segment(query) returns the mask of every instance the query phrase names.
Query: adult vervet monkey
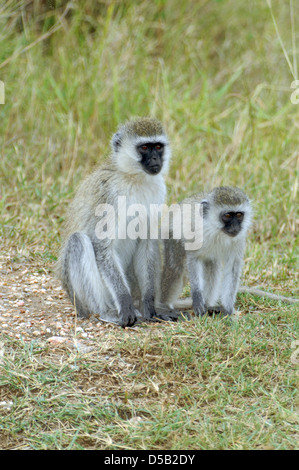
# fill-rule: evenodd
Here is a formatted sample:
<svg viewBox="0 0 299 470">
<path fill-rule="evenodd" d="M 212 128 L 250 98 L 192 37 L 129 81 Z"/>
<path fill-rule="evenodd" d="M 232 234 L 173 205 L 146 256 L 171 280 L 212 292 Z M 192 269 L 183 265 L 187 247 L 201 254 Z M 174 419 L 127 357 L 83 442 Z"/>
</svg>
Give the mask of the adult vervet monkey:
<svg viewBox="0 0 299 470">
<path fill-rule="evenodd" d="M 161 123 L 153 118 L 139 118 L 123 124 L 112 137 L 110 158 L 107 164 L 96 169 L 80 186 L 71 205 L 66 219 L 64 241 L 58 262 L 58 273 L 63 285 L 76 309 L 79 316 L 87 317 L 92 313 L 97 314 L 105 321 L 115 322 L 124 327 L 133 325 L 139 317 L 148 320 L 156 316 L 155 303 L 155 290 L 159 284 L 160 260 L 158 240 L 150 240 L 149 236 L 145 239 L 131 239 L 123 235 L 102 239 L 98 234 L 99 215 L 103 213 L 103 207 L 114 212 L 117 225 L 129 206 L 136 204 L 142 205 L 146 210 L 145 225 L 148 219 L 150 204 L 164 204 L 166 193 L 164 178 L 171 154 L 169 142 Z M 140 293 L 141 313 L 135 308 L 132 296 L 132 282 L 136 280 Z M 119 211 L 119 197 L 126 203 Z M 132 212 L 125 222 L 129 223 L 132 218 Z"/>
</svg>

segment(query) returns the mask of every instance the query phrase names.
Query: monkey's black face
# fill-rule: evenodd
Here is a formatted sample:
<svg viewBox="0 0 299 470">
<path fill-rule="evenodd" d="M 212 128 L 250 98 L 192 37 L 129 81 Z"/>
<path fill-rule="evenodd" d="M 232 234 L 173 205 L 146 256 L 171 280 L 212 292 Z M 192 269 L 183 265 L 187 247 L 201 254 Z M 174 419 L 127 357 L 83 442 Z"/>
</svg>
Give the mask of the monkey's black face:
<svg viewBox="0 0 299 470">
<path fill-rule="evenodd" d="M 158 174 L 162 169 L 164 149 L 164 144 L 157 142 L 154 143 L 146 142 L 137 146 L 137 151 L 141 158 L 140 162 L 145 172 L 149 174 L 154 175 Z"/>
<path fill-rule="evenodd" d="M 242 228 L 242 224 L 244 217 L 244 213 L 242 212 L 224 212 L 220 215 L 220 219 L 223 224 L 224 224 L 223 229 L 222 227 L 223 232 L 232 237 L 234 237 L 238 235 Z"/>
</svg>

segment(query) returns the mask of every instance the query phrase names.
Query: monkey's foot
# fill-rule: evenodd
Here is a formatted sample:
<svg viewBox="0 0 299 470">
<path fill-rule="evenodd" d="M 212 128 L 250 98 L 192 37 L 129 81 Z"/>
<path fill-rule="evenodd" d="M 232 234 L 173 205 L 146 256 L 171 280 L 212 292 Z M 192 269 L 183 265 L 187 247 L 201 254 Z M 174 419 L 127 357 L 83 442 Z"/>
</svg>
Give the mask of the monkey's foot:
<svg viewBox="0 0 299 470">
<path fill-rule="evenodd" d="M 179 310 L 170 308 L 166 306 L 160 307 L 156 308 L 157 314 L 157 318 L 162 321 L 170 321 L 175 322 L 181 320 L 190 320 L 190 314 L 187 312 L 183 312 L 183 313 Z"/>
<path fill-rule="evenodd" d="M 211 306 L 207 307 L 207 314 L 210 316 L 219 314 L 223 316 L 228 316 L 229 314 L 225 308 L 221 306 Z"/>
<path fill-rule="evenodd" d="M 139 320 L 139 322 L 158 323 L 160 323 L 164 321 L 177 321 L 177 317 L 175 316 L 168 315 L 164 313 L 162 313 L 157 310 L 156 314 L 149 318 L 150 317 L 144 317 Z"/>
<path fill-rule="evenodd" d="M 141 313 L 136 309 L 135 308 L 130 310 L 124 315 L 116 310 L 112 309 L 109 309 L 96 316 L 98 319 L 104 322 L 111 323 L 118 325 L 124 328 L 125 327 L 130 327 L 136 324 L 141 317 Z"/>
</svg>

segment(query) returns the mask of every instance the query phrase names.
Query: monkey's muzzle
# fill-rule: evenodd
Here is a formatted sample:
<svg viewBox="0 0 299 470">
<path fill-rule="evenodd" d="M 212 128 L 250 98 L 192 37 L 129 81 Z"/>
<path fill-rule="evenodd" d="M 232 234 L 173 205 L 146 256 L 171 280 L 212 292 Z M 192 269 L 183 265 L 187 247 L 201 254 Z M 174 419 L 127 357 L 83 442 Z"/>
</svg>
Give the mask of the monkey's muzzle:
<svg viewBox="0 0 299 470">
<path fill-rule="evenodd" d="M 147 172 L 150 174 L 155 175 L 159 173 L 161 169 L 161 166 L 159 165 L 152 165 L 154 166 L 150 166 L 147 168 Z"/>
</svg>

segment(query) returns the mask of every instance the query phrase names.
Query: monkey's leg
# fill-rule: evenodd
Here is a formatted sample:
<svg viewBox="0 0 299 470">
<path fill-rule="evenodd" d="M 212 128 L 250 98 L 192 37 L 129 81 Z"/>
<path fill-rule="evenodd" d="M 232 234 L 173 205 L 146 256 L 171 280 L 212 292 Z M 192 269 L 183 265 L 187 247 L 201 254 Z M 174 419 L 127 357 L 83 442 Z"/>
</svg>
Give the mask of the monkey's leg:
<svg viewBox="0 0 299 470">
<path fill-rule="evenodd" d="M 136 308 L 140 310 L 141 308 L 141 295 L 140 290 L 136 276 L 134 271 L 133 262 L 132 262 L 127 269 L 125 273 L 127 281 L 129 285 L 132 299 Z"/>
<path fill-rule="evenodd" d="M 68 294 L 72 303 L 75 305 L 78 315 L 82 317 L 87 317 L 92 313 L 99 313 L 105 309 L 104 295 L 101 295 L 103 290 L 102 281 L 96 263 L 93 247 L 91 241 L 87 235 L 81 232 L 78 232 L 71 235 L 64 250 L 64 256 L 62 262 L 62 283 Z"/>
<path fill-rule="evenodd" d="M 95 258 L 98 269 L 113 299 L 117 311 L 119 315 L 119 323 L 122 327 L 131 326 L 135 323 L 140 314 L 138 310 L 134 306 L 129 287 L 124 274 L 123 269 L 119 260 L 116 252 L 112 249 L 111 244 L 107 245 L 107 241 L 101 240 L 94 243 Z"/>
<path fill-rule="evenodd" d="M 188 271 L 191 290 L 193 308 L 195 315 L 199 316 L 203 316 L 206 312 L 202 291 L 203 293 L 203 279 L 202 264 L 200 260 L 193 255 L 195 254 L 191 251 L 187 253 L 187 265 Z"/>
</svg>

